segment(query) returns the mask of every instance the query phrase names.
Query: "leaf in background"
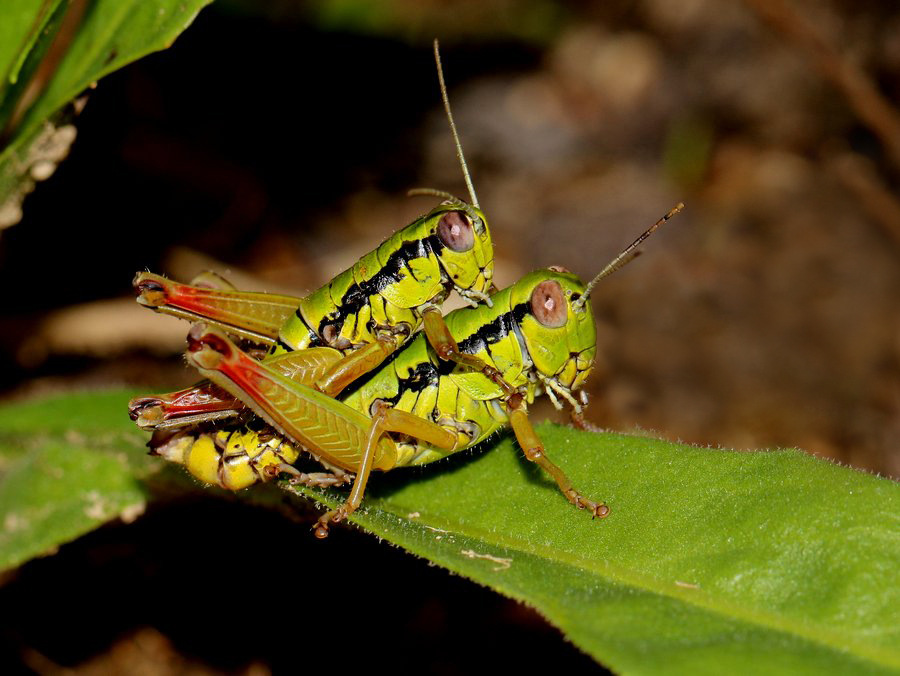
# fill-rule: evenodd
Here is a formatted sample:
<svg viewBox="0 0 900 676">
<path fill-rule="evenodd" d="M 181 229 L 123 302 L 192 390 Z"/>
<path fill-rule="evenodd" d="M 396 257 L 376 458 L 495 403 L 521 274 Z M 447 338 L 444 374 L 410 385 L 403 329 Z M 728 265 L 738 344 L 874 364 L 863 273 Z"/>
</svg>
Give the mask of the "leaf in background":
<svg viewBox="0 0 900 676">
<path fill-rule="evenodd" d="M 143 511 L 147 496 L 140 479 L 159 465 L 147 457 L 144 436 L 131 424 L 124 407 L 128 395 L 118 392 L 73 395 L 0 408 L 0 570 L 16 566 L 31 558 L 54 551 L 58 546 L 92 530 L 114 518 L 133 519 Z"/>
<path fill-rule="evenodd" d="M 566 4 L 549 0 L 455 0 L 450 11 L 446 2 L 438 0 L 419 0 L 412 2 L 404 0 L 310 0 L 302 3 L 287 1 L 261 3 L 256 0 L 223 0 L 222 5 L 226 9 L 247 14 L 273 17 L 277 20 L 309 21 L 323 31 L 345 32 L 375 35 L 428 45 L 437 35 L 446 45 L 456 41 L 471 42 L 487 35 L 494 40 L 513 40 L 533 44 L 547 44 L 563 29 L 572 12 Z"/>
<path fill-rule="evenodd" d="M 4 77 L 0 88 L 0 228 L 13 224 L 21 218 L 21 202 L 37 180 L 46 179 L 65 156 L 74 137 L 74 130 L 56 119 L 67 104 L 103 76 L 151 52 L 167 48 L 210 0 L 77 0 L 71 3 L 61 3 L 57 0 L 12 0 L 0 12 L 0 73 Z"/>
<path fill-rule="evenodd" d="M 828 463 L 797 451 L 737 452 L 706 449 L 632 436 L 588 433 L 544 423 L 538 428 L 551 456 L 588 496 L 605 499 L 613 510 L 607 519 L 594 521 L 568 504 L 546 477 L 524 459 L 509 437 L 490 448 L 429 467 L 402 469 L 373 477 L 362 509 L 351 519 L 370 531 L 413 552 L 538 609 L 582 649 L 615 670 L 644 673 L 805 673 L 896 672 L 900 667 L 900 487 L 894 482 Z M 5 526 L 27 507 L 50 510 L 40 516 L 41 532 L 58 533 L 33 545 L 20 528 L 16 539 L 29 545 L 10 557 L 8 527 L 0 546 L 2 561 L 22 560 L 77 535 L 68 523 L 95 503 L 106 501 L 108 517 L 142 495 L 138 478 L 160 461 L 142 456 L 143 435 L 129 429 L 125 393 L 72 396 L 0 409 L 0 515 Z M 33 498 L 19 483 L 30 480 L 46 495 L 63 501 L 59 510 Z M 335 507 L 347 493 L 293 489 Z M 239 494 L 244 499 L 272 505 L 270 492 L 250 489 Z M 81 532 L 102 522 L 80 518 Z M 74 450 L 61 470 L 59 457 Z"/>
</svg>

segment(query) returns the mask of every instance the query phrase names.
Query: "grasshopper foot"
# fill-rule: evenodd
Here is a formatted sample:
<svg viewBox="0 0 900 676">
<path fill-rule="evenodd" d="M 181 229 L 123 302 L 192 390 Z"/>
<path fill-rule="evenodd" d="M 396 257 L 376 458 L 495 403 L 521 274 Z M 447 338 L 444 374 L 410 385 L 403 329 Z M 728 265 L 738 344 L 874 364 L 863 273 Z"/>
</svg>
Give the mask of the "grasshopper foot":
<svg viewBox="0 0 900 676">
<path fill-rule="evenodd" d="M 291 465 L 283 463 L 266 467 L 266 472 L 272 478 L 277 477 L 281 472 L 289 475 L 288 481 L 292 485 L 301 485 L 311 487 L 327 487 L 340 486 L 352 481 L 353 476 L 344 472 L 337 473 L 333 472 L 321 472 L 305 473 L 301 472 Z"/>
<path fill-rule="evenodd" d="M 591 514 L 592 518 L 604 518 L 608 516 L 610 512 L 610 508 L 603 502 L 599 503 L 586 498 L 575 490 L 566 491 L 566 496 L 574 505 L 580 509 L 587 509 Z"/>
<path fill-rule="evenodd" d="M 329 534 L 329 523 L 340 523 L 347 515 L 346 508 L 342 507 L 335 510 L 331 510 L 327 512 L 319 518 L 314 529 L 314 534 L 316 538 L 321 539 L 327 538 Z"/>
<path fill-rule="evenodd" d="M 578 429 L 598 433 L 605 433 L 607 430 L 590 422 L 584 418 L 583 413 L 579 411 L 571 411 L 570 416 L 573 426 Z"/>
</svg>

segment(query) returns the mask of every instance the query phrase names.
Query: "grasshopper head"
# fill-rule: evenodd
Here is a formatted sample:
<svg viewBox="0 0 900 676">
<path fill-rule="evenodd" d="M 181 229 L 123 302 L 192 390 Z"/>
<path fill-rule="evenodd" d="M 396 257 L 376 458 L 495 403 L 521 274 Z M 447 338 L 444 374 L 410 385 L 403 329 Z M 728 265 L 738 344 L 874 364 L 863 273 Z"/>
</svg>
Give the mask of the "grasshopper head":
<svg viewBox="0 0 900 676">
<path fill-rule="evenodd" d="M 635 258 L 638 253 L 637 247 L 662 225 L 685 207 L 681 202 L 647 229 L 609 263 L 586 286 L 574 275 L 563 268 L 554 267 L 528 275 L 514 286 L 511 297 L 512 307 L 526 307 L 518 326 L 539 376 L 557 391 L 571 397 L 570 392 L 581 387 L 593 368 L 596 352 L 596 333 L 589 297 L 596 284 Z"/>
<path fill-rule="evenodd" d="M 535 368 L 540 375 L 571 391 L 581 387 L 593 368 L 596 352 L 596 331 L 590 303 L 575 302 L 584 295 L 585 286 L 578 277 L 563 268 L 554 267 L 529 273 L 514 286 L 510 299 L 512 307 L 523 308 L 518 324 L 520 332 Z"/>
<path fill-rule="evenodd" d="M 431 213 L 433 249 L 450 281 L 459 294 L 471 302 L 488 301 L 488 293 L 492 286 L 493 274 L 493 246 L 486 219 L 480 209 L 459 201 L 449 201 L 442 204 Z"/>
</svg>

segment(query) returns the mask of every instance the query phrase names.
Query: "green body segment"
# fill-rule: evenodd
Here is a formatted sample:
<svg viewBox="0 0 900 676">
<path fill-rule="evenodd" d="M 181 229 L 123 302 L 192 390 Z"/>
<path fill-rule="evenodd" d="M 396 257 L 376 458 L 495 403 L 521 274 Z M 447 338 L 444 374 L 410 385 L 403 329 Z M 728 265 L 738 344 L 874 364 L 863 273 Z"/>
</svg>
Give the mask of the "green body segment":
<svg viewBox="0 0 900 676">
<path fill-rule="evenodd" d="M 444 203 L 396 233 L 324 286 L 305 297 L 294 315 L 282 325 L 274 353 L 325 345 L 347 352 L 375 341 L 379 335 L 410 336 L 421 326 L 423 307 L 441 305 L 453 289 L 468 299 L 485 299 L 493 281 L 493 248 L 484 216 L 479 210 L 460 203 Z M 448 214 L 464 212 L 474 216 L 472 246 L 464 251 L 455 251 L 442 240 L 439 230 L 442 219 Z"/>
<path fill-rule="evenodd" d="M 569 320 L 565 328 L 546 329 L 530 313 L 530 299 L 536 284 L 549 279 L 558 281 L 570 299 L 583 293 L 583 285 L 574 275 L 552 271 L 537 271 L 492 296 L 493 305 L 458 310 L 446 315 L 445 320 L 461 351 L 476 356 L 499 371 L 504 381 L 522 392 L 526 403 L 531 403 L 548 385 L 538 374 L 567 390 L 578 389 L 592 369 L 595 353 L 595 327 L 590 310 L 575 314 L 569 305 Z M 508 413 L 500 401 L 503 393 L 499 386 L 483 374 L 440 360 L 421 333 L 391 362 L 375 373 L 351 393 L 339 399 L 346 405 L 362 413 L 370 411 L 376 399 L 386 401 L 395 409 L 406 411 L 455 431 L 459 437 L 457 447 L 449 451 L 412 439 L 397 439 L 396 466 L 426 464 L 478 443 L 508 426 Z"/>
</svg>

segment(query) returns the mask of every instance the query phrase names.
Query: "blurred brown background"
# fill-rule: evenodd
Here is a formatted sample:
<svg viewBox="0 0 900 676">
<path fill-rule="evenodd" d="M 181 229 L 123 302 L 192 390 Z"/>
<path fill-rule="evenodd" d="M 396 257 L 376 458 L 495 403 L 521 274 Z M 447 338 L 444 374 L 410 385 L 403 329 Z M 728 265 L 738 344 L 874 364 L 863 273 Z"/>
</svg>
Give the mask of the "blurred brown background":
<svg viewBox="0 0 900 676">
<path fill-rule="evenodd" d="M 231 2 L 212 5 L 166 53 L 152 56 L 102 81 L 78 121 L 79 135 L 69 160 L 25 202 L 25 220 L 0 236 L 0 288 L 5 289 L 0 339 L 0 392 L 6 401 L 69 388 L 131 386 L 167 391 L 194 379 L 179 357 L 187 325 L 136 308 L 128 291 L 134 271 L 145 268 L 185 280 L 210 265 L 249 288 L 301 292 L 315 288 L 431 205 L 427 198 L 405 198 L 405 189 L 423 185 L 465 193 L 440 103 L 429 44 L 439 36 L 451 100 L 478 194 L 493 229 L 500 285 L 535 267 L 558 264 L 588 277 L 679 200 L 688 208 L 647 243 L 642 258 L 604 282 L 595 294 L 601 360 L 592 383 L 592 421 L 620 432 L 641 428 L 666 438 L 733 448 L 793 446 L 871 471 L 900 475 L 900 199 L 896 188 L 900 171 L 900 15 L 890 1 L 730 0 L 568 2 L 483 0 L 432 2 Z"/>
</svg>

